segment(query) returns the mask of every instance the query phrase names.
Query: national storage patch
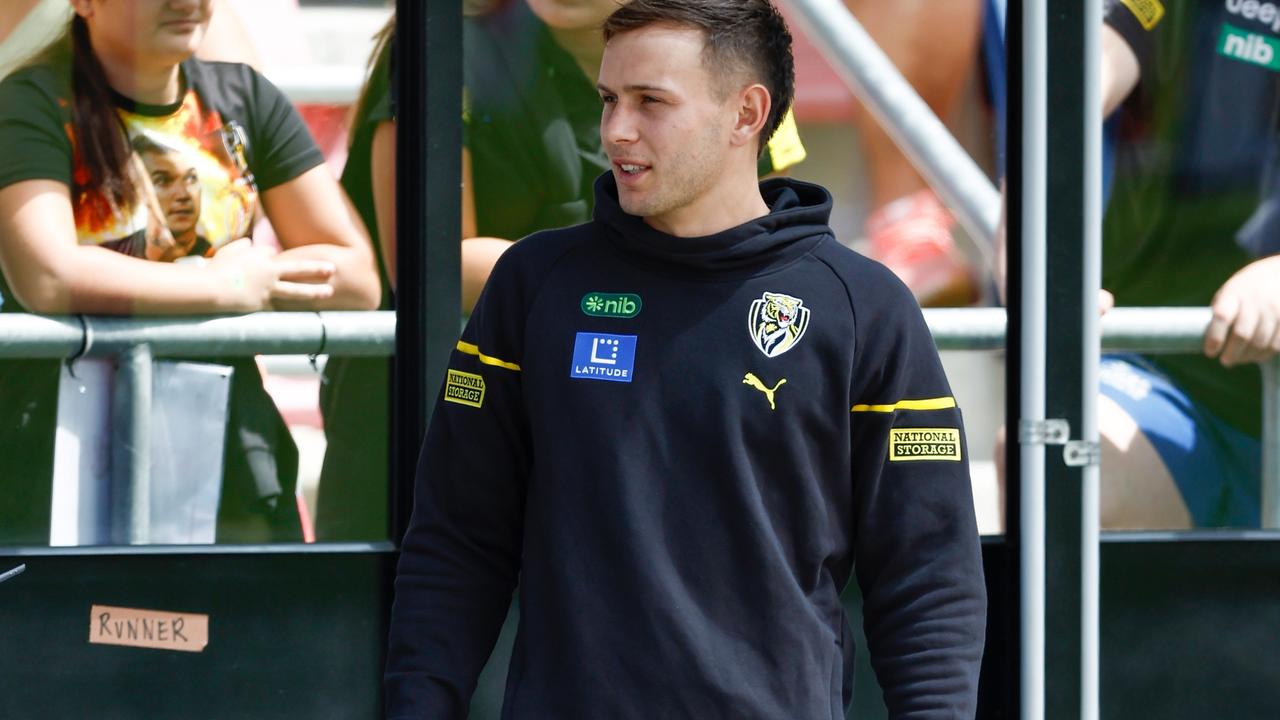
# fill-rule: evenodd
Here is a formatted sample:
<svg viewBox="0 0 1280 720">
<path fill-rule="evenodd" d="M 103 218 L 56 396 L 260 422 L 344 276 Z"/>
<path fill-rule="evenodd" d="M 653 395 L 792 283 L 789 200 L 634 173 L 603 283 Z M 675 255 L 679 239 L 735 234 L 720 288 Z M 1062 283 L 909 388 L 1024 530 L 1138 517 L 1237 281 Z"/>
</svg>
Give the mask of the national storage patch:
<svg viewBox="0 0 1280 720">
<path fill-rule="evenodd" d="M 444 396 L 446 401 L 478 408 L 482 407 L 485 394 L 485 382 L 482 376 L 475 374 L 449 369 L 447 373 Z"/>
<path fill-rule="evenodd" d="M 948 461 L 961 461 L 960 433 L 957 428 L 895 428 L 890 430 L 889 445 L 889 461 L 943 460 Z"/>
<path fill-rule="evenodd" d="M 1160 0 L 1120 0 L 1129 9 L 1145 30 L 1151 31 L 1164 15 L 1165 10 Z"/>
</svg>

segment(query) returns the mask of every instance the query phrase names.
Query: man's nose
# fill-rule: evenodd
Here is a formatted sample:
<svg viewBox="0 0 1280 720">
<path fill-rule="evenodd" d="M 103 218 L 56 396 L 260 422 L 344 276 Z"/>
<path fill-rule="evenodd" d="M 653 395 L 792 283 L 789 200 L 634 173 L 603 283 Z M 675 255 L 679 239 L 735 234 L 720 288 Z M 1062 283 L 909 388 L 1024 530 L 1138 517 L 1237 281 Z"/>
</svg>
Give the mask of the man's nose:
<svg viewBox="0 0 1280 720">
<path fill-rule="evenodd" d="M 606 144 L 623 144 L 635 142 L 638 138 L 638 129 L 635 114 L 626 108 L 623 103 L 619 102 L 606 114 L 601 127 L 602 138 Z"/>
</svg>

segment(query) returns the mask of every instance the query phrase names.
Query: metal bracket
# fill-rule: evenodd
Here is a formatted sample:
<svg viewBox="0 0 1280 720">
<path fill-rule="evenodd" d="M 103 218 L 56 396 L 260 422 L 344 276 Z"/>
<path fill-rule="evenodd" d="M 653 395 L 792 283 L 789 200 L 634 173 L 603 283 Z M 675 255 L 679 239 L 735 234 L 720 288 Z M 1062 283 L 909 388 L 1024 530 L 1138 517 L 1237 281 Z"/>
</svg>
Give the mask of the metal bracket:
<svg viewBox="0 0 1280 720">
<path fill-rule="evenodd" d="M 1022 419 L 1019 424 L 1019 443 L 1026 445 L 1067 445 L 1070 434 L 1070 426 L 1068 420 L 1055 418 L 1051 419 L 1038 420 Z"/>
<path fill-rule="evenodd" d="M 1063 451 L 1063 461 L 1069 467 L 1088 467 L 1100 465 L 1100 443 L 1080 440 L 1066 442 Z"/>
</svg>

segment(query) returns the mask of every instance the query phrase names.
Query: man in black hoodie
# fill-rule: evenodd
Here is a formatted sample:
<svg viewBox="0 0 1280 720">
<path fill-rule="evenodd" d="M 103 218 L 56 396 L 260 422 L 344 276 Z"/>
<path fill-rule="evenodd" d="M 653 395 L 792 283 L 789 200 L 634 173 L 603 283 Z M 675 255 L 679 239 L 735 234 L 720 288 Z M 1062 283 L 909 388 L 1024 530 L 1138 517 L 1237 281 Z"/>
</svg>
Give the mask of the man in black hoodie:
<svg viewBox="0 0 1280 720">
<path fill-rule="evenodd" d="M 634 0 L 609 18 L 599 88 L 604 107 L 600 133 L 613 167 L 597 181 L 593 222 L 534 235 L 516 244 L 499 262 L 454 353 L 423 452 L 414 509 L 399 568 L 386 674 L 389 718 L 462 718 L 519 579 L 522 616 L 507 684 L 504 719 L 841 718 L 851 697 L 852 641 L 838 596 L 853 572 L 862 586 L 870 653 L 893 718 L 972 718 L 985 628 L 985 595 L 961 420 L 924 321 L 909 292 L 890 272 L 838 245 L 827 225 L 832 199 L 823 188 L 791 180 L 756 181 L 756 156 L 792 100 L 793 69 L 786 25 L 768 0 Z"/>
</svg>

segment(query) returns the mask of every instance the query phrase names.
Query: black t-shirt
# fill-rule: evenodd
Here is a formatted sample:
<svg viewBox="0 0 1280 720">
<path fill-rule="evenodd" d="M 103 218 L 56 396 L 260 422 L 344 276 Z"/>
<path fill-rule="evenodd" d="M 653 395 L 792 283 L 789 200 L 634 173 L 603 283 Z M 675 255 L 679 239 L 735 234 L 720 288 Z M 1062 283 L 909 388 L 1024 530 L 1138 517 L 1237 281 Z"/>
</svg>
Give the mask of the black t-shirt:
<svg viewBox="0 0 1280 720">
<path fill-rule="evenodd" d="M 276 88 L 246 65 L 189 60 L 181 65 L 185 91 L 171 106 L 148 106 L 117 96 L 117 110 L 146 175 L 132 174 L 143 199 L 152 191 L 160 209 L 151 211 L 144 199 L 135 207 L 115 208 L 97 187 L 87 187 L 87 173 L 80 165 L 72 125 L 70 65 L 65 53 L 13 73 L 0 84 L 0 146 L 7 155 L 0 165 L 0 188 L 25 180 L 54 180 L 70 186 L 79 244 L 97 244 L 144 258 L 158 224 L 164 221 L 175 238 L 190 237 L 186 252 L 204 254 L 251 232 L 260 192 L 282 184 L 323 163 L 323 158 L 291 104 Z M 234 366 L 218 532 L 218 541 L 292 539 L 300 535 L 291 495 L 296 481 L 297 454 L 288 430 L 263 386 L 252 358 L 208 360 Z M 49 507 L 60 363 L 54 360 L 0 361 L 0 493 L 0 542 L 47 544 Z M 266 514 L 271 535 L 243 531 L 246 516 Z M 26 312 L 1 277 L 2 312 Z"/>
<path fill-rule="evenodd" d="M 1141 60 L 1141 81 L 1121 110 L 1114 188 L 1104 222 L 1103 287 L 1113 292 L 1120 306 L 1205 306 L 1233 273 L 1263 254 L 1279 251 L 1246 239 L 1245 227 L 1264 204 L 1266 175 L 1274 176 L 1280 79 L 1280 15 L 1272 5 L 1222 0 L 1162 4 L 1132 0 L 1111 0 L 1107 22 L 1124 36 Z M 1256 435 L 1259 431 L 1259 372 L 1252 366 L 1226 370 L 1216 361 L 1201 356 L 1182 355 L 1153 358 L 1185 390 L 1231 424 Z M 1272 8 L 1270 16 L 1258 10 L 1265 5 Z"/>
</svg>

